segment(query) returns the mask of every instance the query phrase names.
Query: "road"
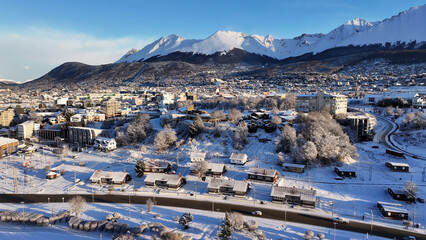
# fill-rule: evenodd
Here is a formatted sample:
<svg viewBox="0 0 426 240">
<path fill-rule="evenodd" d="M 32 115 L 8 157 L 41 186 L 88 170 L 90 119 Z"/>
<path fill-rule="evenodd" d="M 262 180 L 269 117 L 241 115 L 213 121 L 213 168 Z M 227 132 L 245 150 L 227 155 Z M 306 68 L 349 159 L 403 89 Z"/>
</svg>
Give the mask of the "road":
<svg viewBox="0 0 426 240">
<path fill-rule="evenodd" d="M 381 143 L 387 147 L 387 148 L 402 152 L 406 155 L 411 157 L 415 157 L 418 159 L 426 160 L 426 157 L 420 156 L 417 155 L 406 151 L 398 147 L 392 140 L 391 135 L 395 133 L 399 128 L 398 124 L 397 124 L 386 118 L 376 115 L 375 115 L 377 119 L 381 120 L 385 125 L 385 126 L 381 131 L 377 133 L 379 139 L 379 143 Z"/>
<path fill-rule="evenodd" d="M 252 206 L 236 204 L 229 202 L 224 202 L 202 201 L 193 199 L 158 197 L 154 195 L 150 196 L 118 195 L 97 195 L 85 194 L 87 195 L 80 195 L 84 197 L 88 203 L 93 201 L 103 203 L 129 203 L 129 197 L 132 204 L 144 204 L 148 198 L 153 198 L 157 205 L 212 211 L 212 210 L 221 212 L 230 211 L 236 211 L 249 216 L 253 210 L 260 210 L 263 214 L 258 217 L 284 221 L 300 223 L 332 228 L 334 227 L 331 217 L 320 216 L 312 214 L 307 211 L 306 212 L 283 209 L 269 208 L 263 205 Z M 384 226 L 373 224 L 368 220 L 364 222 L 358 221 L 352 221 L 347 224 L 336 224 L 336 229 L 346 230 L 354 232 L 367 233 L 371 234 L 371 228 L 373 235 L 390 238 L 402 239 L 403 236 L 414 236 L 418 239 L 426 239 L 426 234 L 409 231 L 402 229 L 396 229 Z M 48 197 L 50 202 L 60 202 L 69 200 L 73 195 L 65 194 L 57 194 L 53 195 L 45 194 L 0 194 L 0 203 L 19 203 L 23 201 L 26 203 L 48 203 Z"/>
</svg>

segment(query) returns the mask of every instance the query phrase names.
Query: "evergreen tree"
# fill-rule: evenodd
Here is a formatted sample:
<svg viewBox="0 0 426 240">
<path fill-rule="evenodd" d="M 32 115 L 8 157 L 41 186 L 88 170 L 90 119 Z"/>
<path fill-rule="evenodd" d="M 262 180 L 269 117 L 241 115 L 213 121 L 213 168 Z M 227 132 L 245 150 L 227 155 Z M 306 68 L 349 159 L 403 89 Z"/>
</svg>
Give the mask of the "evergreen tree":
<svg viewBox="0 0 426 240">
<path fill-rule="evenodd" d="M 229 213 L 225 213 L 225 219 L 221 227 L 221 231 L 219 232 L 218 237 L 224 239 L 229 239 L 231 236 L 233 229 L 232 230 L 232 225 L 229 219 L 228 214 Z"/>
<path fill-rule="evenodd" d="M 139 177 L 143 176 L 144 172 L 144 162 L 141 160 L 139 160 L 135 166 L 135 168 L 134 169 L 137 174 L 138 178 Z"/>
<path fill-rule="evenodd" d="M 188 212 L 187 212 L 182 215 L 182 216 L 179 220 L 179 224 L 180 224 L 186 229 L 190 228 L 189 227 L 189 223 L 193 221 L 193 216 Z"/>
</svg>

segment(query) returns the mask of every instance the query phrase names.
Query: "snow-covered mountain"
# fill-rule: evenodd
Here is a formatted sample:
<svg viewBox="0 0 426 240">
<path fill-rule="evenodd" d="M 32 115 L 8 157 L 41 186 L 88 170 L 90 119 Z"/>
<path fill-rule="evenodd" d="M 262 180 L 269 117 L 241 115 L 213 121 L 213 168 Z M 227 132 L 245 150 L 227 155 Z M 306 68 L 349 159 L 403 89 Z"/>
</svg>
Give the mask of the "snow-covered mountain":
<svg viewBox="0 0 426 240">
<path fill-rule="evenodd" d="M 20 84 L 22 83 L 13 80 L 5 79 L 0 79 L 0 84 L 11 85 L 15 85 Z"/>
<path fill-rule="evenodd" d="M 288 57 L 299 56 L 309 52 L 316 53 L 336 47 L 353 45 L 357 46 L 362 45 L 394 43 L 399 42 L 409 43 L 416 41 L 417 43 L 426 41 L 426 28 L 424 25 L 426 22 L 426 5 L 412 8 L 388 19 L 378 22 L 371 23 L 362 19 L 357 18 L 347 22 L 326 34 L 306 34 L 290 39 L 276 39 L 271 36 L 248 35 L 242 32 L 222 31 L 218 31 L 204 40 L 190 39 L 185 39 L 184 37 L 173 34 L 159 39 L 139 50 L 132 49 L 116 62 L 128 62 L 143 61 L 155 56 L 165 56 L 171 53 L 180 52 L 198 54 L 211 55 L 219 52 L 225 54 L 234 48 L 243 50 L 247 52 L 263 55 L 277 59 L 283 59 Z"/>
</svg>

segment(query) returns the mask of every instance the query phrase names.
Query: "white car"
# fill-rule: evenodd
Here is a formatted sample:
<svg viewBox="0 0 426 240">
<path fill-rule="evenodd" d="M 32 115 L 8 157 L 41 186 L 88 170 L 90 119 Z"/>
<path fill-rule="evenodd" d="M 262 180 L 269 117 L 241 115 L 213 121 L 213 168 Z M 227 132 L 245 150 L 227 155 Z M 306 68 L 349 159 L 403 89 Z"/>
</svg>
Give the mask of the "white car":
<svg viewBox="0 0 426 240">
<path fill-rule="evenodd" d="M 334 217 L 333 220 L 333 222 L 341 224 L 347 224 L 350 222 L 348 221 L 350 220 L 339 217 Z"/>
<path fill-rule="evenodd" d="M 252 215 L 257 216 L 262 216 L 262 212 L 260 211 L 254 211 L 253 210 Z"/>
</svg>

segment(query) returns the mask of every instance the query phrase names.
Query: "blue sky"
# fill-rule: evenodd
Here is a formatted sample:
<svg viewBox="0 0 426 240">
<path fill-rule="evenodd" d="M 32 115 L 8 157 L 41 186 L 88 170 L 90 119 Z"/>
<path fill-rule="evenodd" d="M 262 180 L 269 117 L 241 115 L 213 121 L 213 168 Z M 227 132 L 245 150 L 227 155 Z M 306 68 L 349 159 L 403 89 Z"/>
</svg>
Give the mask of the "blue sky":
<svg viewBox="0 0 426 240">
<path fill-rule="evenodd" d="M 0 79 L 11 79 L 21 81 L 37 78 L 64 62 L 77 61 L 92 64 L 100 64 L 113 62 L 131 48 L 140 48 L 160 37 L 174 33 L 189 38 L 205 38 L 219 30 L 229 30 L 262 35 L 270 34 L 276 38 L 292 38 L 304 33 L 326 33 L 351 19 L 359 17 L 369 21 L 383 20 L 411 7 L 425 4 L 426 0 L 359 0 L 355 1 L 337 0 L 225 0 L 208 1 L 204 0 L 163 0 L 151 1 L 123 0 L 119 1 L 105 0 L 74 0 L 70 1 L 56 0 L 36 0 L 20 1 L 0 0 Z"/>
</svg>

